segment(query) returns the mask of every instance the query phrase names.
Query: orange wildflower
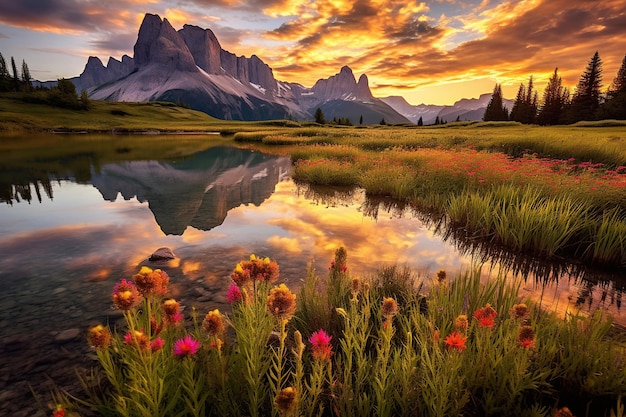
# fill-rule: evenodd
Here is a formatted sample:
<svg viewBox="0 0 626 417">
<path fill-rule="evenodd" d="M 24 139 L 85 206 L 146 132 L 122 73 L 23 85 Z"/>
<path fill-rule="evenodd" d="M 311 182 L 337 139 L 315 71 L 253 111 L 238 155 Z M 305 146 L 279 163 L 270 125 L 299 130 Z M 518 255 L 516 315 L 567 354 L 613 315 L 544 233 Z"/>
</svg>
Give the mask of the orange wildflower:
<svg viewBox="0 0 626 417">
<path fill-rule="evenodd" d="M 143 266 L 138 273 L 133 276 L 133 279 L 140 293 L 145 297 L 156 295 L 161 296 L 168 292 L 169 278 L 166 272 L 159 269 L 153 270 L 149 267 Z"/>
<path fill-rule="evenodd" d="M 212 310 L 214 311 L 209 311 L 205 317 L 202 325 L 204 330 L 211 336 L 218 336 L 225 332 L 226 328 L 226 325 L 221 314 L 218 309 Z"/>
<path fill-rule="evenodd" d="M 267 298 L 267 310 L 278 319 L 285 320 L 291 319 L 296 309 L 296 294 L 292 293 L 285 284 L 280 284 L 280 285 L 271 289 Z"/>
<path fill-rule="evenodd" d="M 460 352 L 466 349 L 466 345 L 467 337 L 462 334 L 457 330 L 456 330 L 450 334 L 444 339 L 444 343 L 446 343 L 448 349 L 455 349 Z"/>
<path fill-rule="evenodd" d="M 87 339 L 89 344 L 95 348 L 100 349 L 108 347 L 111 343 L 112 336 L 108 328 L 100 324 L 92 327 L 88 330 Z"/>
<path fill-rule="evenodd" d="M 123 279 L 115 285 L 112 295 L 112 300 L 114 304 L 118 309 L 123 311 L 127 311 L 133 308 L 139 303 L 140 297 L 138 290 L 132 282 Z"/>
</svg>

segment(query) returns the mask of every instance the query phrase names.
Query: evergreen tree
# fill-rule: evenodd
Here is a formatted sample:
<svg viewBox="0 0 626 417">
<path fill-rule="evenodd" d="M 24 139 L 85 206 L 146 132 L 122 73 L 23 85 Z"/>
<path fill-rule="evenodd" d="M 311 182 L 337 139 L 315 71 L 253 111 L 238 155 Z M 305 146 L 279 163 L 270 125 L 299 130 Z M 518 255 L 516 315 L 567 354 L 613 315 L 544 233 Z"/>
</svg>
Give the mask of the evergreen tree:
<svg viewBox="0 0 626 417">
<path fill-rule="evenodd" d="M 423 126 L 423 120 L 421 116 L 420 117 L 417 123 L 418 126 Z"/>
<path fill-rule="evenodd" d="M 32 86 L 31 77 L 28 66 L 25 61 L 26 60 L 23 60 L 22 65 L 22 74 L 21 79 L 23 87 L 25 91 L 30 91 L 32 90 Z"/>
<path fill-rule="evenodd" d="M 562 86 L 562 80 L 558 73 L 558 68 L 555 68 L 554 72 L 549 81 L 543 93 L 543 104 L 539 111 L 537 118 L 538 123 L 542 125 L 554 125 L 560 123 L 563 111 L 569 99 L 569 91 Z"/>
<path fill-rule="evenodd" d="M 536 91 L 533 91 L 533 78 L 531 75 L 528 85 L 526 89 L 523 83 L 520 86 L 512 109 L 510 115 L 510 120 L 516 121 L 521 123 L 530 124 L 534 123 L 537 115 L 538 99 L 538 95 Z"/>
<path fill-rule="evenodd" d="M 321 124 L 325 124 L 326 122 L 322 109 L 318 107 L 315 112 L 314 116 L 315 120 L 315 122 Z"/>
<path fill-rule="evenodd" d="M 387 124 L 384 118 L 382 118 L 380 122 L 380 125 L 385 125 Z"/>
<path fill-rule="evenodd" d="M 0 54 L 0 91 L 8 91 L 9 89 L 10 81 L 10 77 L 5 60 L 1 53 Z"/>
<path fill-rule="evenodd" d="M 438 117 L 437 115 L 434 123 L 435 125 L 439 125 L 440 123 L 439 115 Z"/>
<path fill-rule="evenodd" d="M 607 97 L 606 101 L 603 105 L 600 114 L 602 118 L 621 119 L 626 119 L 626 56 L 625 54 L 620 68 L 615 78 L 607 91 Z"/>
<path fill-rule="evenodd" d="M 493 92 L 492 97 L 485 111 L 483 118 L 484 121 L 508 121 L 508 111 L 504 105 L 503 102 L 501 87 L 499 84 L 496 84 Z"/>
<path fill-rule="evenodd" d="M 12 73 L 12 85 L 11 87 L 12 91 L 18 91 L 19 89 L 19 80 L 17 68 L 15 61 L 13 57 L 11 57 Z"/>
<path fill-rule="evenodd" d="M 595 120 L 600 104 L 601 94 L 600 90 L 602 86 L 602 62 L 597 50 L 594 55 L 590 60 L 585 71 L 581 76 L 577 85 L 571 104 L 568 122 L 574 122 L 582 120 Z"/>
<path fill-rule="evenodd" d="M 8 68 L 7 70 L 6 62 L 2 54 L 0 52 L 0 77 L 4 78 L 5 77 L 9 77 Z"/>
<path fill-rule="evenodd" d="M 363 125 L 363 117 L 361 114 L 359 121 L 359 125 Z"/>
</svg>

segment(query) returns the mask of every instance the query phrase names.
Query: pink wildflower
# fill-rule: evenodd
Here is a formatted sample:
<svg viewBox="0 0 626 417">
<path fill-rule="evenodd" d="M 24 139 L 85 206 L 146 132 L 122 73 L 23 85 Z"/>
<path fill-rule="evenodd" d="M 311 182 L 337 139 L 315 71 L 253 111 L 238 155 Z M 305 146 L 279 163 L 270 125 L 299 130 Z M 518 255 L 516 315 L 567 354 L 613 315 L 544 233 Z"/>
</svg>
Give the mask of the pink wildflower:
<svg viewBox="0 0 626 417">
<path fill-rule="evenodd" d="M 309 341 L 312 345 L 312 354 L 313 358 L 319 361 L 329 361 L 332 354 L 332 346 L 330 343 L 332 336 L 329 336 L 324 330 L 320 329 L 312 334 Z"/>
<path fill-rule="evenodd" d="M 162 349 L 164 342 L 162 338 L 158 337 L 150 343 L 151 350 L 152 352 L 156 352 Z"/>
<path fill-rule="evenodd" d="M 191 356 L 195 354 L 198 350 L 200 346 L 200 342 L 193 339 L 190 335 L 186 335 L 185 337 L 176 341 L 174 345 L 173 350 L 174 354 L 179 357 Z"/>
<path fill-rule="evenodd" d="M 231 284 L 228 289 L 227 296 L 227 301 L 230 303 L 234 303 L 238 302 L 242 300 L 242 293 L 240 288 L 236 285 L 235 284 Z"/>
</svg>

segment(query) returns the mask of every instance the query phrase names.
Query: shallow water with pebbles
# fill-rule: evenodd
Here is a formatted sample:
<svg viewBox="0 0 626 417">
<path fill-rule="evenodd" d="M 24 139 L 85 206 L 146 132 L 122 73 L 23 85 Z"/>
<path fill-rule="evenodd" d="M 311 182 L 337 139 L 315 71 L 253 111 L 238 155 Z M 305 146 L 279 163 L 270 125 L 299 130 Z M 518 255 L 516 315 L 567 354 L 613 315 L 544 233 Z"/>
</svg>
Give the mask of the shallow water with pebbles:
<svg viewBox="0 0 626 417">
<path fill-rule="evenodd" d="M 232 148 L 212 148 L 181 160 L 116 162 L 82 169 L 91 176 L 78 183 L 73 172 L 60 180 L 57 173 L 12 183 L 11 196 L 0 208 L 0 410 L 11 417 L 49 415 L 50 392 L 57 387 L 79 396 L 83 395 L 75 372 L 86 375 L 97 362 L 86 341 L 86 330 L 97 323 L 122 324 L 122 314 L 112 307 L 111 293 L 117 280 L 132 277 L 142 265 L 163 269 L 170 277 L 169 297 L 176 298 L 184 308 L 183 313 L 188 325 L 193 307 L 202 315 L 216 307 L 227 314 L 230 310 L 225 298 L 235 264 L 253 253 L 277 260 L 280 268 L 279 283 L 284 282 L 296 293 L 310 266 L 324 275 L 337 247 L 347 248 L 349 274 L 364 277 L 385 265 L 409 265 L 426 280 L 443 268 L 451 275 L 468 268 L 471 260 L 420 220 L 420 215 L 388 205 L 374 206 L 360 191 L 319 193 L 295 185 L 289 178 L 290 159 Z M 562 280 L 554 291 L 560 306 L 569 305 L 585 290 L 583 309 L 607 308 L 624 321 L 621 311 L 597 294 L 601 290 Z M 168 247 L 176 254 L 174 260 L 150 262 L 149 256 L 160 247 Z M 530 280 L 523 288 L 525 295 L 545 294 Z M 38 405 L 30 387 L 43 404 Z"/>
</svg>

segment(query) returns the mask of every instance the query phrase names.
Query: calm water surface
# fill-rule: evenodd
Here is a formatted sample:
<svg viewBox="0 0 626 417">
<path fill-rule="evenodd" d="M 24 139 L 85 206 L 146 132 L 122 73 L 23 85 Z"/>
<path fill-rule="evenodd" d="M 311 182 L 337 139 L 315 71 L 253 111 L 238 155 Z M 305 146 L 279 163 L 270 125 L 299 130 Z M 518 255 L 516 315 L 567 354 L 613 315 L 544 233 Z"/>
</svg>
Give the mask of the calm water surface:
<svg viewBox="0 0 626 417">
<path fill-rule="evenodd" d="M 460 252 L 453 240 L 448 242 L 420 215 L 409 210 L 389 209 L 367 200 L 361 192 L 320 194 L 297 186 L 290 180 L 290 159 L 228 146 L 209 146 L 210 138 L 198 151 L 163 150 L 171 157 L 143 159 L 134 155 L 134 145 L 115 145 L 113 153 L 72 151 L 40 157 L 34 144 L 31 154 L 11 150 L 0 164 L 0 395 L 0 408 L 22 415 L 33 415 L 29 382 L 45 397 L 50 384 L 74 387 L 73 368 L 86 369 L 93 365 L 83 335 L 92 324 L 120 320 L 119 314 L 111 308 L 110 293 L 119 278 L 128 278 L 144 264 L 167 270 L 171 281 L 171 295 L 181 300 L 188 313 L 193 305 L 201 312 L 218 307 L 227 311 L 225 292 L 233 266 L 252 252 L 278 260 L 282 281 L 297 289 L 309 264 L 324 275 L 337 247 L 347 248 L 350 273 L 366 277 L 377 268 L 394 264 L 411 266 L 427 280 L 441 268 L 453 275 L 471 267 L 472 258 Z M 522 292 L 534 298 L 543 297 L 544 304 L 561 311 L 606 309 L 623 325 L 626 321 L 621 308 L 621 292 L 615 282 L 588 283 L 562 275 L 558 281 L 545 287 L 528 278 Z M 163 264 L 152 264 L 146 259 L 159 247 L 171 247 L 177 259 Z M 93 148 L 110 139 L 94 139 Z"/>
</svg>

